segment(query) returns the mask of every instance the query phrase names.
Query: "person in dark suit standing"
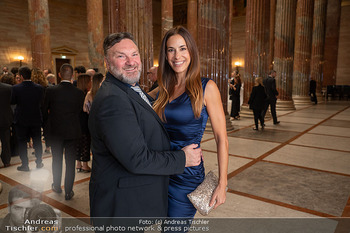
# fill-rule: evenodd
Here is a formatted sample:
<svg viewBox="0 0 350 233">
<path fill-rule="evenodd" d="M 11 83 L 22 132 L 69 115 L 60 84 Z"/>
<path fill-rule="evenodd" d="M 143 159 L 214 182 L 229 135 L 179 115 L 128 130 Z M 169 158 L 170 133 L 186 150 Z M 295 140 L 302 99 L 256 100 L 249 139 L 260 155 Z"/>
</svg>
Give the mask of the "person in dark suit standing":
<svg viewBox="0 0 350 233">
<path fill-rule="evenodd" d="M 316 105 L 317 103 L 316 88 L 317 84 L 314 78 L 311 78 L 310 82 L 309 93 L 311 101 L 312 103 L 313 101 Z"/>
<path fill-rule="evenodd" d="M 1 111 L 0 118 L 0 137 L 2 150 L 1 155 L 1 159 L 4 165 L 4 167 L 6 167 L 10 166 L 11 155 L 10 142 L 11 132 L 10 134 L 10 129 L 13 119 L 13 113 L 11 107 L 11 100 L 12 86 L 7 84 L 3 83 L 0 82 L 0 107 Z"/>
<path fill-rule="evenodd" d="M 105 61 L 108 72 L 92 104 L 89 119 L 89 127 L 92 139 L 92 150 L 93 154 L 92 171 L 90 182 L 90 217 L 166 217 L 167 211 L 169 174 L 181 174 L 186 166 L 196 166 L 200 164 L 201 148 L 195 149 L 198 145 L 192 144 L 178 151 L 170 151 L 170 144 L 168 135 L 161 120 L 152 108 L 146 95 L 138 86 L 142 67 L 138 48 L 131 34 L 125 32 L 110 34 L 104 39 L 104 47 Z M 96 219 L 92 219 L 94 225 L 98 224 Z"/>
<path fill-rule="evenodd" d="M 153 81 L 153 84 L 149 90 L 149 92 L 150 92 L 156 88 L 158 87 L 158 83 L 157 78 L 158 67 L 156 66 L 152 66 L 154 67 L 151 67 L 147 73 L 147 77 L 152 83 Z"/>
<path fill-rule="evenodd" d="M 62 193 L 61 184 L 62 170 L 63 150 L 65 155 L 66 169 L 64 185 L 65 193 L 65 199 L 70 200 L 74 195 L 73 186 L 75 175 L 75 168 L 76 148 L 77 142 L 81 135 L 80 119 L 79 117 L 83 107 L 84 99 L 84 92 L 76 87 L 72 85 L 73 71 L 73 67 L 69 64 L 62 64 L 59 74 L 62 81 L 58 85 L 47 87 L 43 110 L 45 126 L 48 131 L 48 139 L 52 149 L 52 165 L 53 179 L 52 190 L 57 193 Z"/>
<path fill-rule="evenodd" d="M 278 124 L 281 122 L 277 120 L 276 107 L 277 97 L 279 94 L 276 88 L 276 83 L 275 79 L 276 75 L 276 71 L 275 70 L 271 70 L 269 73 L 269 77 L 263 80 L 263 84 L 265 88 L 265 91 L 267 95 L 267 99 L 265 108 L 262 113 L 263 114 L 263 118 L 265 118 L 265 116 L 269 106 L 270 106 L 270 109 L 273 120 L 273 124 Z"/>
<path fill-rule="evenodd" d="M 264 111 L 266 99 L 267 96 L 265 92 L 265 88 L 263 86 L 263 81 L 261 77 L 257 77 L 255 80 L 255 85 L 252 90 L 248 103 L 250 105 L 250 109 L 252 109 L 254 114 L 255 128 L 252 129 L 254 130 L 258 130 L 258 122 L 259 120 L 262 128 L 263 130 L 264 128 L 264 118 L 262 114 L 263 109 Z"/>
<path fill-rule="evenodd" d="M 21 166 L 17 167 L 17 170 L 22 171 L 29 171 L 27 151 L 27 142 L 30 137 L 32 138 L 35 151 L 36 163 L 37 168 L 43 168 L 42 157 L 42 144 L 41 137 L 42 115 L 41 108 L 44 92 L 44 88 L 40 85 L 36 84 L 31 81 L 31 70 L 27 67 L 21 67 L 19 70 L 19 74 L 22 79 L 23 77 L 23 82 L 14 86 L 13 87 L 12 95 L 12 99 L 11 103 L 16 105 L 14 118 L 14 122 L 17 136 L 19 153 L 22 164 Z"/>
</svg>

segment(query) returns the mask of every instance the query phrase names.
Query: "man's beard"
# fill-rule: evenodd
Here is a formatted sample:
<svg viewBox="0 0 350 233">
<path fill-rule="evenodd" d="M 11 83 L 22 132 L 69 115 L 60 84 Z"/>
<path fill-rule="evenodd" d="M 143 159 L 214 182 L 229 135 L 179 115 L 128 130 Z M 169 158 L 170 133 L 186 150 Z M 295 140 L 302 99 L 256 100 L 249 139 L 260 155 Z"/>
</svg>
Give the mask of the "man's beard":
<svg viewBox="0 0 350 233">
<path fill-rule="evenodd" d="M 112 73 L 116 78 L 125 83 L 132 85 L 138 82 L 140 78 L 142 67 L 139 68 L 137 74 L 128 76 L 125 75 L 121 72 L 115 67 L 111 66 L 110 69 L 110 73 Z"/>
</svg>

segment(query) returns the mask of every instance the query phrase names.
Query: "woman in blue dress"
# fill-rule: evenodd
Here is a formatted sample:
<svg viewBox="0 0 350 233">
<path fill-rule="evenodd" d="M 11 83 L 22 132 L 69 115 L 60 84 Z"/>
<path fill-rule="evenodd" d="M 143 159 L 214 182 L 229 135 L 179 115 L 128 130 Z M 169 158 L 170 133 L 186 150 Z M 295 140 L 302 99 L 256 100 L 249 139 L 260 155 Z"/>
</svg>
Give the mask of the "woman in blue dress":
<svg viewBox="0 0 350 233">
<path fill-rule="evenodd" d="M 226 122 L 220 95 L 219 91 L 215 82 L 207 78 L 200 78 L 200 66 L 198 49 L 194 40 L 190 33 L 183 26 L 178 26 L 169 30 L 165 35 L 162 41 L 161 50 L 159 58 L 158 81 L 158 88 L 149 93 L 156 100 L 153 106 L 155 111 L 163 121 L 171 140 L 172 150 L 178 150 L 190 144 L 200 144 L 207 121 L 208 117 L 210 117 L 213 130 L 217 146 L 217 151 L 219 174 L 219 184 L 213 194 L 210 206 L 215 205 L 214 209 L 225 202 L 226 197 L 228 154 L 228 143 L 226 129 Z M 187 197 L 203 180 L 205 175 L 203 160 L 199 166 L 185 168 L 184 174 L 170 176 L 168 198 L 168 217 L 194 218 L 196 210 Z"/>
</svg>

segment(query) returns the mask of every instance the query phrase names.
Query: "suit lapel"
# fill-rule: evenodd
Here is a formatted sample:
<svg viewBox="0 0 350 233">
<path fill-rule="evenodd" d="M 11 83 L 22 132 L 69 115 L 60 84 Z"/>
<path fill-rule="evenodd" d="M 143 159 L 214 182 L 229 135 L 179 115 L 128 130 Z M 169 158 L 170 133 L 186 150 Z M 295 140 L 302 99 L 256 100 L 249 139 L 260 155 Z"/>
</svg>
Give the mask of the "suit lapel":
<svg viewBox="0 0 350 233">
<path fill-rule="evenodd" d="M 108 72 L 106 76 L 106 81 L 109 81 L 116 85 L 125 92 L 126 92 L 129 97 L 133 100 L 137 102 L 141 105 L 148 111 L 152 114 L 159 123 L 168 137 L 169 138 L 168 134 L 161 120 L 154 110 L 144 101 L 140 95 L 130 88 L 128 87 L 122 82 L 113 76 Z M 146 95 L 147 97 L 147 93 L 144 92 Z"/>
</svg>

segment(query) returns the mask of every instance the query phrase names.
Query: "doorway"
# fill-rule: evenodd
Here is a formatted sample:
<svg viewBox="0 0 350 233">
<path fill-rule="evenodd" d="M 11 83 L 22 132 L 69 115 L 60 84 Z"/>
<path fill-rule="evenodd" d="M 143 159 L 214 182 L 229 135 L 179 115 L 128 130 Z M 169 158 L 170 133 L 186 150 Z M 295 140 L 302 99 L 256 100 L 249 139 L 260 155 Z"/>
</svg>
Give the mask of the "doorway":
<svg viewBox="0 0 350 233">
<path fill-rule="evenodd" d="M 56 58 L 55 60 L 56 66 L 56 71 L 57 83 L 58 85 L 61 81 L 61 78 L 59 76 L 59 72 L 62 65 L 66 63 L 70 64 L 71 62 L 71 60 L 69 59 Z"/>
</svg>

